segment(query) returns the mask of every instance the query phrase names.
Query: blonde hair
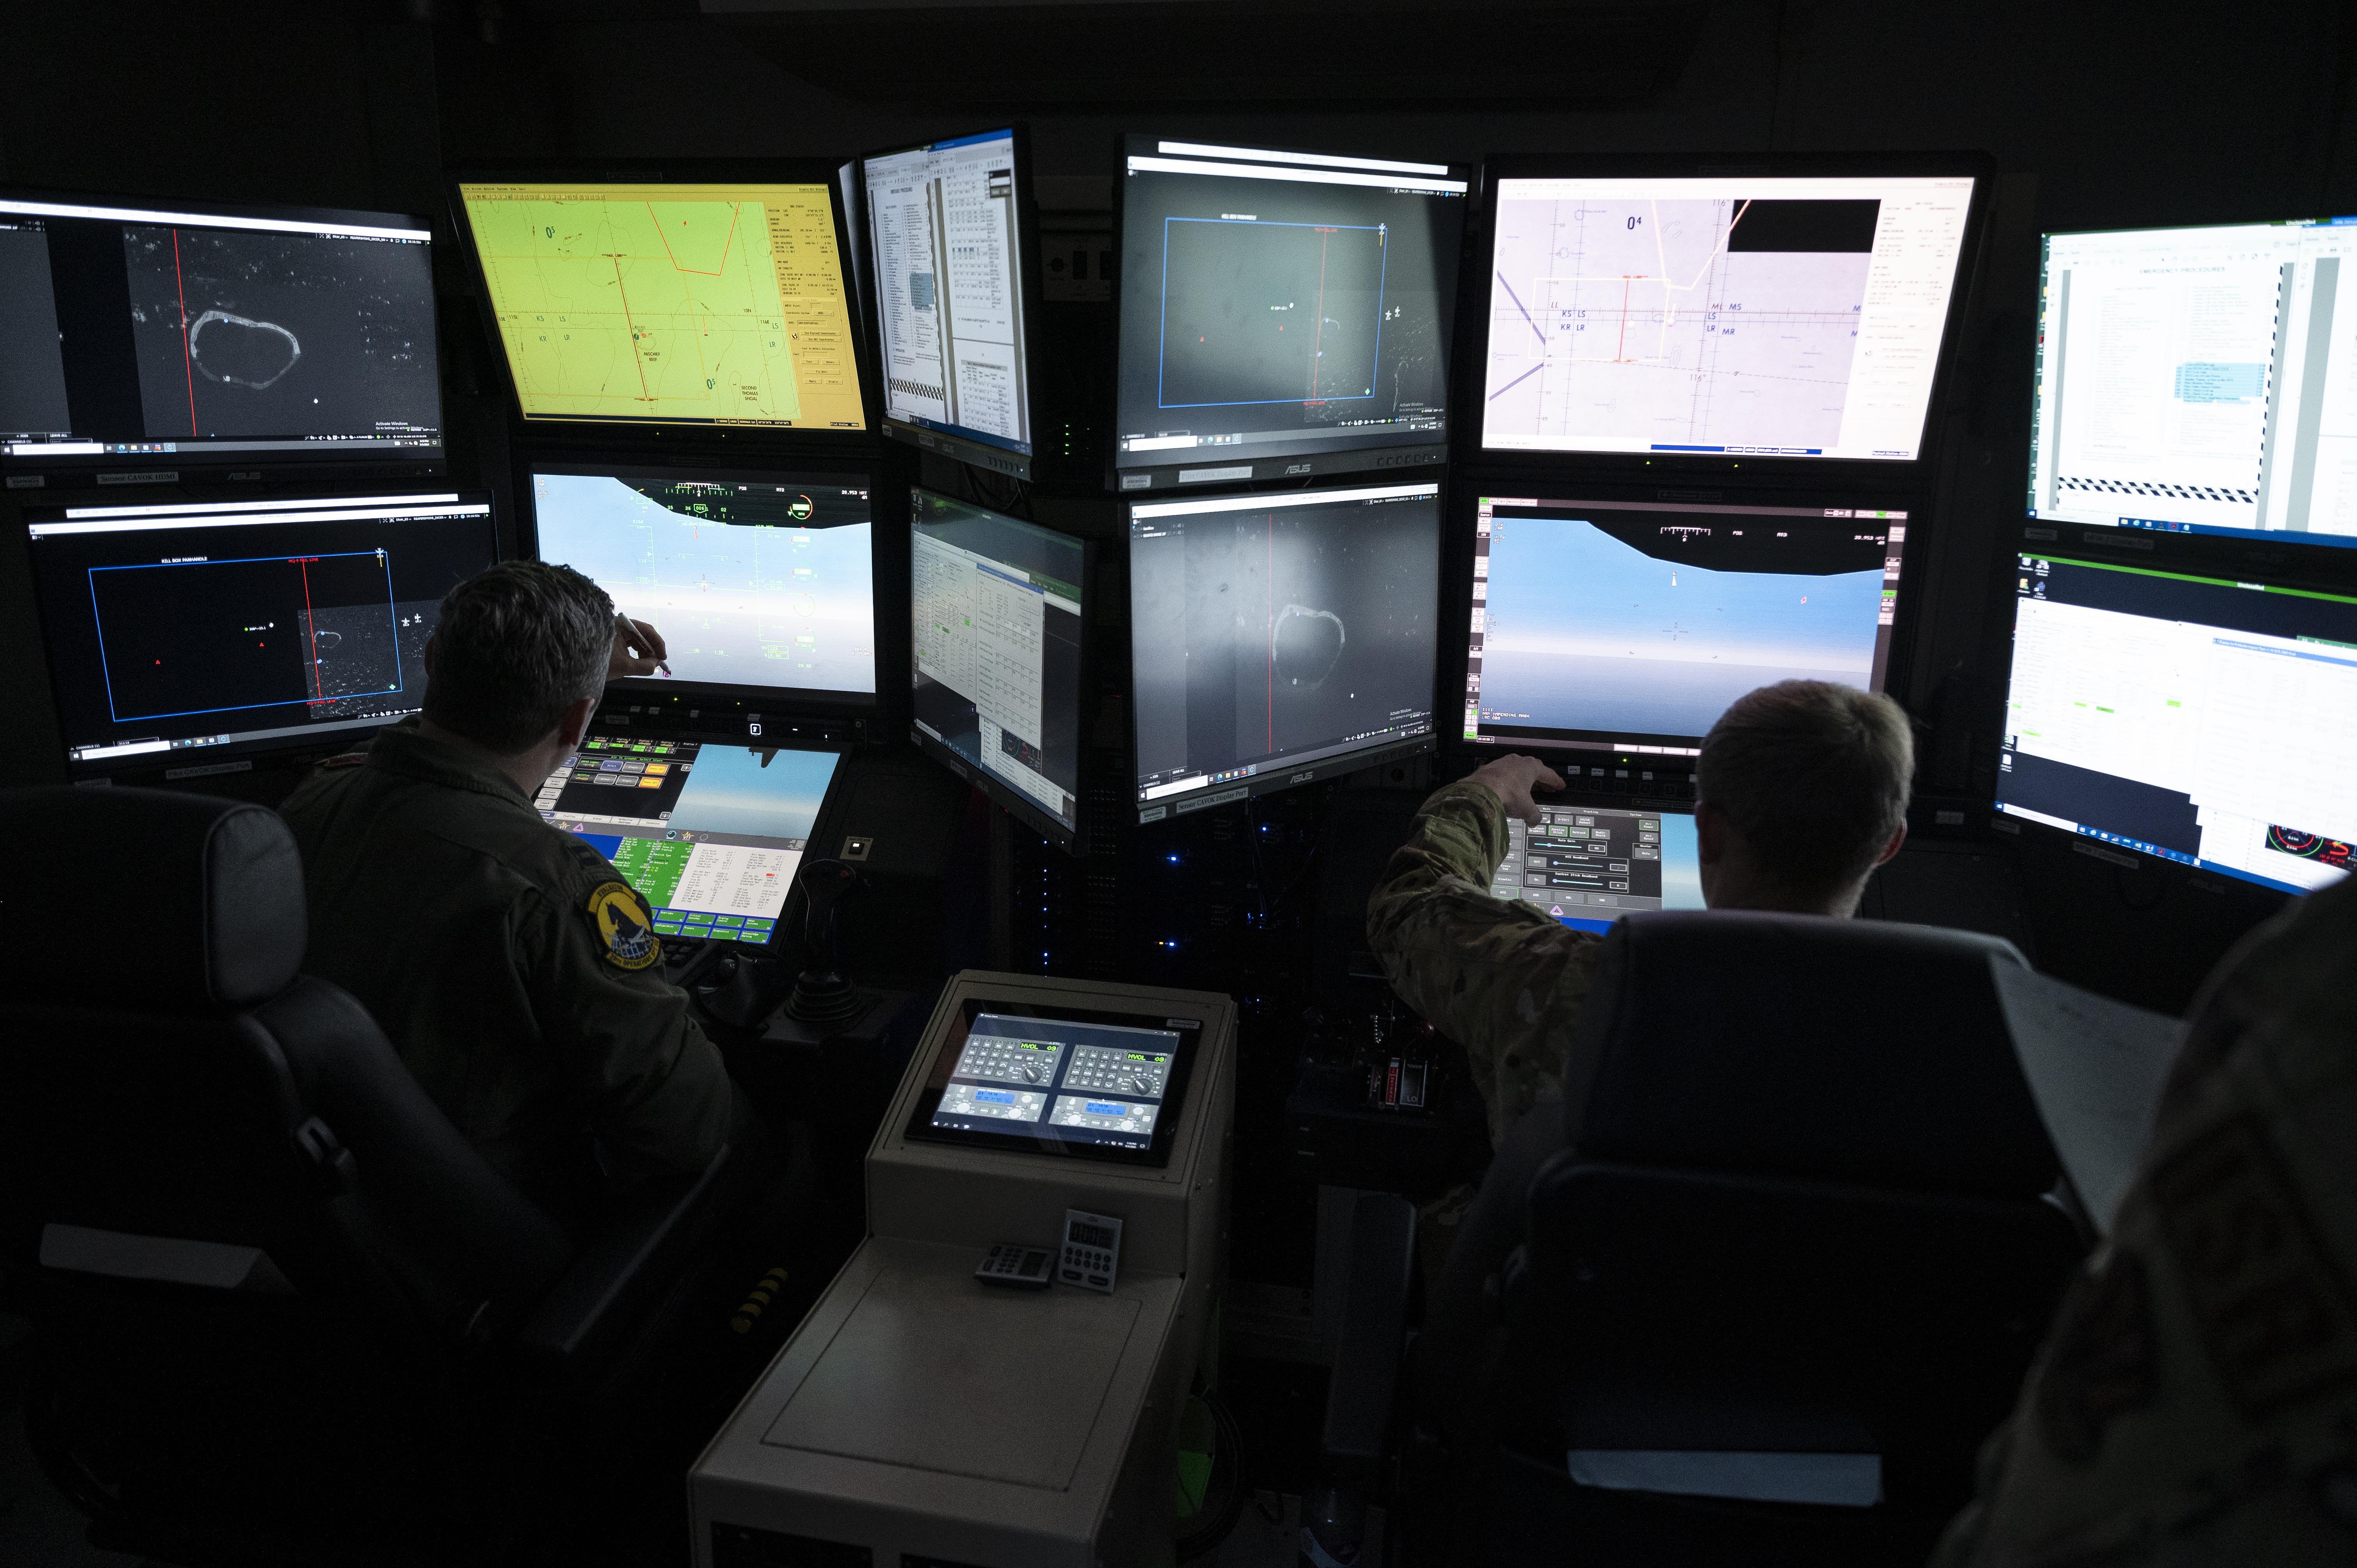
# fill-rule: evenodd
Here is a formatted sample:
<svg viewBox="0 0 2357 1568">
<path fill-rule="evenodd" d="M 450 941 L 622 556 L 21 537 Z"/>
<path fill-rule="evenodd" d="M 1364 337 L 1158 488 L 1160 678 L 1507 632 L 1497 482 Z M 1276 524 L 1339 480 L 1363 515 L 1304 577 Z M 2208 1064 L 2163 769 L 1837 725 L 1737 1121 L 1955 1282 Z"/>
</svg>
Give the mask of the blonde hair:
<svg viewBox="0 0 2357 1568">
<path fill-rule="evenodd" d="M 1905 818 L 1914 762 L 1910 721 L 1890 698 L 1836 682 L 1791 680 L 1754 690 L 1729 706 L 1704 740 L 1696 772 L 1696 796 L 1721 812 L 1767 875 L 1793 894 L 1810 897 L 1835 895 L 1860 884 Z"/>
</svg>

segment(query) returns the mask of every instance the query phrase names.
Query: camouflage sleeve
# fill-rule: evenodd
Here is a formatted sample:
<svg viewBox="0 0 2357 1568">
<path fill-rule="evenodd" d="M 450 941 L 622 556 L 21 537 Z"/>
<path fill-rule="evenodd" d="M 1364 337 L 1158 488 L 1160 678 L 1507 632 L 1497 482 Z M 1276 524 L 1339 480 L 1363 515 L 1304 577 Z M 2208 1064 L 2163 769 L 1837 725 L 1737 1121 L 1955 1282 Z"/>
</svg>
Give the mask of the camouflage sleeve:
<svg viewBox="0 0 2357 1568">
<path fill-rule="evenodd" d="M 1497 899 L 1485 891 L 1509 844 L 1507 820 L 1498 795 L 1485 785 L 1460 782 L 1437 791 L 1419 808 L 1410 840 L 1394 854 L 1369 901 L 1368 937 L 1396 992 L 1411 1007 L 1465 1048 L 1487 1108 L 1493 1147 L 1501 1145 L 1513 1122 L 1542 1097 L 1560 1092 L 1570 1028 L 1591 982 L 1600 940 L 1572 929 L 1527 905 Z"/>
</svg>

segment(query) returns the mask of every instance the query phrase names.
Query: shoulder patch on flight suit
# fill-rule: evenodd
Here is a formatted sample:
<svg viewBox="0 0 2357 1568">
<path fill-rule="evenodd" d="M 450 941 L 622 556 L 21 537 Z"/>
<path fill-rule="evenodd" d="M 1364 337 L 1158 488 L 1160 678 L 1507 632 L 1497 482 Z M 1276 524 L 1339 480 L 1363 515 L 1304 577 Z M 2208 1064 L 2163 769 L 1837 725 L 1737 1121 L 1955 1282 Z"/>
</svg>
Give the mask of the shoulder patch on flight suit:
<svg viewBox="0 0 2357 1568">
<path fill-rule="evenodd" d="M 587 912 L 608 962 L 626 971 L 639 971 L 658 962 L 661 957 L 661 945 L 652 929 L 650 911 L 639 894 L 623 881 L 608 881 L 597 886 L 589 897 Z"/>
</svg>

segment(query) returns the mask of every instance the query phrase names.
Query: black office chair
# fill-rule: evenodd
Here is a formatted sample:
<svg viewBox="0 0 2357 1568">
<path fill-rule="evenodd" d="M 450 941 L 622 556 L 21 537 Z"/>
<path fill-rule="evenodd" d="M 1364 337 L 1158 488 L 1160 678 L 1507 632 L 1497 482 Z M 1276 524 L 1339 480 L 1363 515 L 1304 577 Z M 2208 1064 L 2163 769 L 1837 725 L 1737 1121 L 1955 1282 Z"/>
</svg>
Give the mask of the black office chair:
<svg viewBox="0 0 2357 1568">
<path fill-rule="evenodd" d="M 1456 1561 L 1483 1564 L 1920 1563 L 1945 1520 L 1970 1497 L 1975 1450 L 2007 1411 L 2083 1244 L 2081 1228 L 2050 1198 L 2058 1165 L 2011 1049 L 1989 967 L 2024 961 L 2008 942 L 1955 930 L 1772 914 L 1662 912 L 1624 918 L 1609 934 L 1574 1053 L 1597 1069 L 1534 1115 L 1561 1116 L 1566 1144 L 1529 1182 L 1523 1241 L 1499 1270 L 1478 1430 L 1447 1454 Z"/>
<path fill-rule="evenodd" d="M 304 889 L 296 842 L 274 812 L 233 801 L 140 789 L 50 789 L 0 792 L 19 851 L 0 872 L 0 902 L 27 956 L 0 1005 L 0 1206 L 9 1267 L 36 1269 L 39 1353 L 31 1425 L 46 1469 L 91 1516 L 93 1542 L 179 1563 L 452 1562 L 508 1557 L 532 1505 L 572 1464 L 551 1434 L 593 1430 L 672 1322 L 723 1187 L 726 1152 L 699 1177 L 642 1185 L 599 1234 L 579 1245 L 485 1162 L 425 1096 L 362 1007 L 330 983 L 297 974 L 307 935 Z M 402 911 L 385 910 L 387 940 L 397 940 Z"/>
</svg>

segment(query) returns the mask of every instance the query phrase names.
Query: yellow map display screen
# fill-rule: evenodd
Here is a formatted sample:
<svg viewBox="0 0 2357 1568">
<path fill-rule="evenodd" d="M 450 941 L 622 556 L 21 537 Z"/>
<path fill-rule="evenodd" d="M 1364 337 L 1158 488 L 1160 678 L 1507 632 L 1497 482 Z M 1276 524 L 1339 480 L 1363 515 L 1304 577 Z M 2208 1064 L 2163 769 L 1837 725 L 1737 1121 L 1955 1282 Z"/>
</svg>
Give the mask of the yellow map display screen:
<svg viewBox="0 0 2357 1568">
<path fill-rule="evenodd" d="M 826 185 L 462 184 L 460 193 L 526 419 L 745 424 L 840 430 L 865 429 L 838 237 Z"/>
</svg>

